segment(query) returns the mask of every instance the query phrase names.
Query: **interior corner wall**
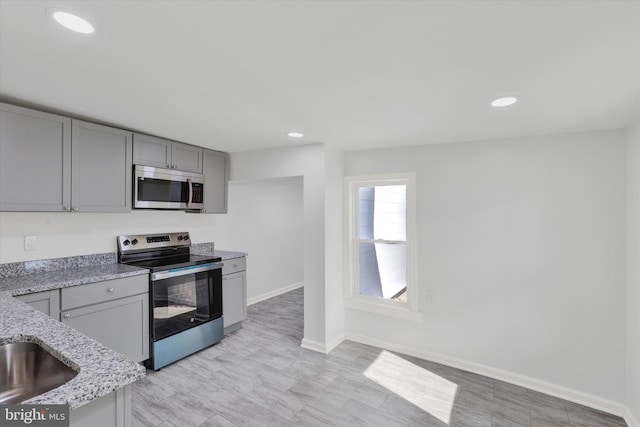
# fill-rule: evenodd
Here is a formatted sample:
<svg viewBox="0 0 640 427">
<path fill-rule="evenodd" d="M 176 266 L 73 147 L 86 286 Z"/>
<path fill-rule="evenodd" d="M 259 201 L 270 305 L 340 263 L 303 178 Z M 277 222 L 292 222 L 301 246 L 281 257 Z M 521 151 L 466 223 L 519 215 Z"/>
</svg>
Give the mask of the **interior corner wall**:
<svg viewBox="0 0 640 427">
<path fill-rule="evenodd" d="M 217 248 L 248 253 L 247 266 L 247 298 L 249 302 L 262 300 L 289 290 L 303 282 L 304 275 L 303 242 L 304 225 L 303 220 L 303 178 L 299 177 L 273 179 L 239 183 L 229 182 L 228 214 L 217 216 L 217 237 L 215 242 Z"/>
<path fill-rule="evenodd" d="M 627 175 L 626 256 L 626 356 L 626 401 L 631 415 L 635 420 L 636 426 L 640 426 L 640 121 L 628 129 L 627 136 Z"/>
<path fill-rule="evenodd" d="M 625 401 L 625 277 L 625 131 L 619 130 L 487 141 L 467 142 L 345 153 L 345 176 L 410 172 L 416 172 L 418 284 L 418 304 L 425 317 L 422 323 L 383 316 L 347 307 L 346 313 L 346 338 L 427 357 L 542 390 L 618 412 Z"/>
<path fill-rule="evenodd" d="M 290 148 L 269 149 L 235 153 L 231 154 L 230 180 L 235 182 L 250 181 L 288 177 L 301 176 L 303 180 L 304 232 L 304 336 L 303 343 L 308 343 L 312 347 L 320 349 L 324 347 L 326 341 L 325 312 L 325 161 L 324 144 L 314 144 Z"/>
<path fill-rule="evenodd" d="M 345 315 L 343 277 L 343 231 L 344 213 L 343 209 L 344 163 L 343 152 L 326 146 L 325 151 L 325 232 L 326 245 L 325 250 L 325 298 L 327 302 L 326 311 L 326 328 L 327 352 L 337 345 L 344 339 L 345 325 Z"/>
</svg>

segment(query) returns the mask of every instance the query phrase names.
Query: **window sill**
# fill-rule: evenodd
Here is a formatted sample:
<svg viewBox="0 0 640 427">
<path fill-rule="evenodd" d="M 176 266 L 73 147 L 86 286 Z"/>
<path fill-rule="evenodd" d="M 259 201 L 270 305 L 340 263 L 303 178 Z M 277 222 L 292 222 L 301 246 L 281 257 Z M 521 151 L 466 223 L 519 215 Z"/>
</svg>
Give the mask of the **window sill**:
<svg viewBox="0 0 640 427">
<path fill-rule="evenodd" d="M 422 312 L 412 311 L 408 308 L 392 306 L 382 303 L 378 303 L 360 300 L 361 299 L 346 299 L 345 304 L 346 308 L 369 312 L 377 314 L 415 322 L 422 323 L 424 317 Z"/>
</svg>

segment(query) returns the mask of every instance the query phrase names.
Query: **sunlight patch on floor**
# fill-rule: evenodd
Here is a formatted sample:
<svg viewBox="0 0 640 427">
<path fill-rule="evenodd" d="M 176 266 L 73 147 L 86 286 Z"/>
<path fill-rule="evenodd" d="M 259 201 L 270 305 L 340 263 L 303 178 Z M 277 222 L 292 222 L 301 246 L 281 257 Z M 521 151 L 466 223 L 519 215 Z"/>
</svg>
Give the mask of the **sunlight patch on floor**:
<svg viewBox="0 0 640 427">
<path fill-rule="evenodd" d="M 458 387 L 458 385 L 426 369 L 412 363 L 387 351 L 382 351 L 363 373 L 366 377 L 379 384 L 400 397 L 408 401 L 443 422 L 449 425 Z"/>
</svg>

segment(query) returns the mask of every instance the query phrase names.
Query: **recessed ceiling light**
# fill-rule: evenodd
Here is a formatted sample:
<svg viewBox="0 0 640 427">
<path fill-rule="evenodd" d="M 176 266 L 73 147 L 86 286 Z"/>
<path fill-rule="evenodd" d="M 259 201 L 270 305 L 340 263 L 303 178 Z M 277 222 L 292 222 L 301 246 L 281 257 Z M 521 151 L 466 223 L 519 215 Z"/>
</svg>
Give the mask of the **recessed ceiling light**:
<svg viewBox="0 0 640 427">
<path fill-rule="evenodd" d="M 517 102 L 517 98 L 508 96 L 510 97 L 503 97 L 496 99 L 491 102 L 491 106 L 496 107 L 504 107 L 512 105 L 516 103 Z"/>
<path fill-rule="evenodd" d="M 57 9 L 53 9 L 48 11 L 50 16 L 57 22 L 61 25 L 73 31 L 85 34 L 89 34 L 94 32 L 94 28 L 89 22 L 84 19 L 80 17 L 64 11 Z"/>
<path fill-rule="evenodd" d="M 298 132 L 293 132 L 293 131 L 286 134 L 290 137 L 295 138 L 300 138 L 304 136 L 303 134 Z"/>
</svg>

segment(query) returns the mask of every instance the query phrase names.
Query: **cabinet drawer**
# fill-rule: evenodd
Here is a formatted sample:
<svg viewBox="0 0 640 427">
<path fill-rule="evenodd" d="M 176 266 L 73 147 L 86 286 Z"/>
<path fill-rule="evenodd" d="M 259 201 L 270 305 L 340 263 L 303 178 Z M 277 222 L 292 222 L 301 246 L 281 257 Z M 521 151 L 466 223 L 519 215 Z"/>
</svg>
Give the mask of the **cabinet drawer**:
<svg viewBox="0 0 640 427">
<path fill-rule="evenodd" d="M 232 274 L 233 273 L 246 270 L 246 260 L 245 256 L 240 258 L 236 258 L 228 259 L 223 261 L 224 265 L 222 271 L 222 275 Z"/>
<path fill-rule="evenodd" d="M 61 289 L 61 309 L 64 310 L 117 299 L 148 292 L 149 290 L 149 285 L 148 274 L 124 278 Z"/>
</svg>

